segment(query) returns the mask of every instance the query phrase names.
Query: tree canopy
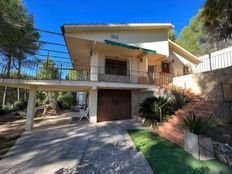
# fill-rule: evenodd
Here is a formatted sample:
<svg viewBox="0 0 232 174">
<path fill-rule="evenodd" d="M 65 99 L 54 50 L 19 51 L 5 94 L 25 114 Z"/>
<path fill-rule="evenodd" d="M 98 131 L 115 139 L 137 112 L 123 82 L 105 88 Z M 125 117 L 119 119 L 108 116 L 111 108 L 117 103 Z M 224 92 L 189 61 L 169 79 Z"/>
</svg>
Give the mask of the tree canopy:
<svg viewBox="0 0 232 174">
<path fill-rule="evenodd" d="M 199 11 L 197 15 L 193 17 L 190 21 L 189 26 L 185 26 L 181 32 L 180 32 L 179 36 L 176 41 L 177 43 L 178 44 L 192 53 L 196 55 L 201 55 L 203 51 L 204 48 L 202 48 L 207 41 L 206 36 L 202 29 L 202 21 L 200 15 L 201 15 L 201 11 Z"/>
<path fill-rule="evenodd" d="M 20 74 L 21 64 L 25 59 L 27 55 L 34 55 L 39 47 L 38 41 L 40 36 L 38 32 L 34 30 L 34 23 L 33 16 L 30 14 L 28 12 L 21 0 L 0 0 L 0 53 L 5 57 L 5 61 L 7 65 L 7 71 L 10 75 L 10 71 L 12 64 L 13 64 Z"/>
<path fill-rule="evenodd" d="M 206 31 L 207 32 L 208 32 L 211 37 L 212 38 L 217 41 L 223 40 L 227 40 L 231 38 L 232 34 L 232 1 L 230 0 L 206 0 L 206 1 L 203 7 L 201 17 L 203 22 L 203 26 Z"/>
<path fill-rule="evenodd" d="M 52 58 L 47 57 L 47 60 L 41 63 L 42 65 L 39 69 L 37 77 L 39 78 L 37 79 L 58 79 L 59 75 L 58 68 L 57 69 L 56 65 L 53 60 L 50 59 Z"/>
<path fill-rule="evenodd" d="M 176 43 L 192 53 L 198 56 L 210 53 L 211 52 L 220 49 L 222 49 L 230 45 L 232 45 L 232 41 L 228 39 L 226 43 L 223 39 L 223 41 L 218 41 L 220 40 L 215 39 L 215 36 L 211 35 L 208 31 L 204 29 L 204 20 L 202 16 L 203 11 L 200 9 L 196 16 L 195 16 L 190 20 L 189 25 L 184 27 L 176 40 Z"/>
<path fill-rule="evenodd" d="M 174 30 L 172 30 L 168 32 L 168 39 L 169 39 L 174 42 L 176 41 L 176 31 Z"/>
<path fill-rule="evenodd" d="M 79 79 L 79 75 L 78 71 L 74 69 L 70 69 L 68 72 L 68 74 L 66 78 L 66 79 L 71 80 L 78 80 Z"/>
</svg>

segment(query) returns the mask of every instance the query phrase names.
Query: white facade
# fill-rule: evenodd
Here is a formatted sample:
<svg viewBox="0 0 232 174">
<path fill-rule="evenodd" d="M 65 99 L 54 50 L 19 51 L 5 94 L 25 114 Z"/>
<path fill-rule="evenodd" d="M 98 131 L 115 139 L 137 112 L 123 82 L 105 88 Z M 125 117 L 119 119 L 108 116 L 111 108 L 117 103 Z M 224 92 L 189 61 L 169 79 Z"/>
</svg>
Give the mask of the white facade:
<svg viewBox="0 0 232 174">
<path fill-rule="evenodd" d="M 164 30 L 156 30 L 152 31 L 125 31 L 97 32 L 80 33 L 73 35 L 72 33 L 72 35 L 77 37 L 81 39 L 94 40 L 92 41 L 103 42 L 103 44 L 105 40 L 112 40 L 118 42 L 132 45 L 148 49 L 155 50 L 160 54 L 169 55 L 168 42 L 168 32 Z"/>
</svg>

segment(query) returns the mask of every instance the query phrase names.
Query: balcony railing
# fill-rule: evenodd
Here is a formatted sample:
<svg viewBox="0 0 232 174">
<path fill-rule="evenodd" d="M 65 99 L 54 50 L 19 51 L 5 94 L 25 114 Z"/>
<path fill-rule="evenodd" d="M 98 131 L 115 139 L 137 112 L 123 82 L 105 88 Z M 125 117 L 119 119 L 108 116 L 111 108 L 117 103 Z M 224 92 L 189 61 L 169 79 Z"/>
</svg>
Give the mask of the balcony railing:
<svg viewBox="0 0 232 174">
<path fill-rule="evenodd" d="M 137 71 L 130 70 L 124 71 L 120 76 L 120 72 L 118 75 L 113 73 L 120 71 L 114 71 L 110 72 L 108 68 L 107 71 L 104 67 L 88 66 L 79 66 L 75 68 L 65 67 L 59 66 L 61 67 L 49 66 L 42 66 L 41 64 L 35 65 L 26 66 L 22 66 L 20 73 L 15 67 L 10 67 L 10 72 L 6 65 L 0 63 L 0 78 L 24 79 L 29 80 L 63 80 L 82 81 L 86 81 L 109 82 L 125 83 L 140 84 L 144 84 L 157 85 L 168 84 L 172 82 L 172 77 L 157 73 L 152 73 Z"/>
</svg>

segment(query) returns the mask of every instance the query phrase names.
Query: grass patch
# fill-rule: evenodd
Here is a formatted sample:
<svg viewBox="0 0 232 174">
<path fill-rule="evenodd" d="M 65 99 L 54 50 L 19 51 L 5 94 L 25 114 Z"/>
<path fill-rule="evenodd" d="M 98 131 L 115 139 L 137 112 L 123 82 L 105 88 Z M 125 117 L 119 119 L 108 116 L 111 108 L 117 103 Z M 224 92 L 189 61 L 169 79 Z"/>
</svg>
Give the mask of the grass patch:
<svg viewBox="0 0 232 174">
<path fill-rule="evenodd" d="M 4 156 L 8 151 L 9 151 L 12 146 L 14 146 L 14 145 L 19 137 L 18 135 L 17 137 L 15 137 L 13 138 L 8 140 L 8 141 L 1 145 L 0 152 L 0 161 Z"/>
<path fill-rule="evenodd" d="M 213 160 L 204 161 L 200 161 L 194 158 L 186 152 L 180 147 L 156 135 L 148 130 L 130 130 L 128 131 L 138 151 L 142 151 L 154 172 L 158 174 L 232 174 L 232 168 Z"/>
</svg>

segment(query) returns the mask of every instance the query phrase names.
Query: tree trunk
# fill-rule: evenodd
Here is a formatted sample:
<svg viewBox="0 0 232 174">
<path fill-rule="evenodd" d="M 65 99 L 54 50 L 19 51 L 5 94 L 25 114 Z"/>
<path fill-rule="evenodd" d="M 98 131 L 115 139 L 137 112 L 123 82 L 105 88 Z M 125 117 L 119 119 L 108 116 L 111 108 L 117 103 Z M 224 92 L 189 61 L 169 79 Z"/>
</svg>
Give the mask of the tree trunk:
<svg viewBox="0 0 232 174">
<path fill-rule="evenodd" d="M 20 101 L 20 90 L 21 89 L 17 88 L 17 100 Z"/>
<path fill-rule="evenodd" d="M 49 104 L 51 101 L 51 94 L 52 93 L 48 92 L 48 96 Z"/>
<path fill-rule="evenodd" d="M 58 92 L 54 92 L 54 101 L 57 102 L 58 94 Z"/>
<path fill-rule="evenodd" d="M 18 62 L 18 75 L 17 73 L 18 78 L 21 78 L 21 59 L 19 59 Z"/>
<path fill-rule="evenodd" d="M 10 77 L 11 65 L 12 62 L 10 54 L 7 56 L 7 77 Z"/>
<path fill-rule="evenodd" d="M 24 101 L 27 101 L 27 91 L 25 90 L 23 91 L 24 97 Z"/>
<path fill-rule="evenodd" d="M 5 105 L 6 100 L 7 86 L 5 86 L 3 96 L 2 106 L 4 107 Z"/>
</svg>

